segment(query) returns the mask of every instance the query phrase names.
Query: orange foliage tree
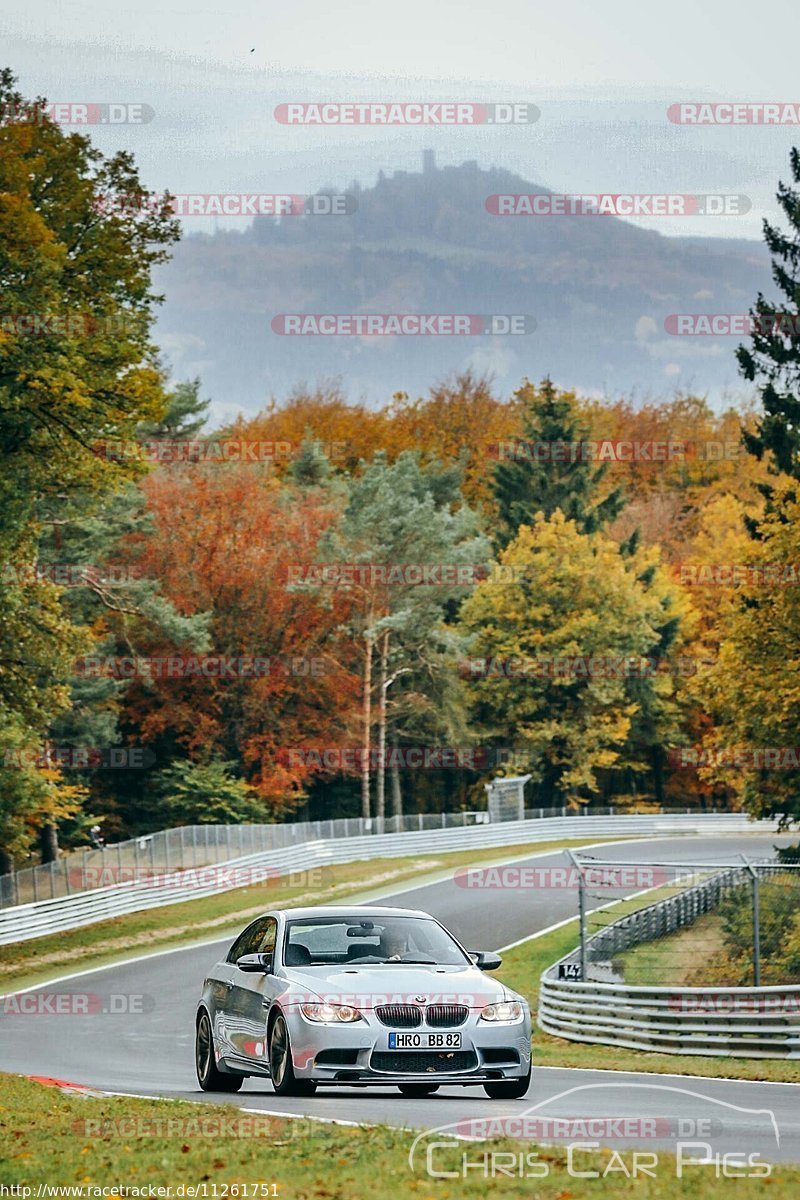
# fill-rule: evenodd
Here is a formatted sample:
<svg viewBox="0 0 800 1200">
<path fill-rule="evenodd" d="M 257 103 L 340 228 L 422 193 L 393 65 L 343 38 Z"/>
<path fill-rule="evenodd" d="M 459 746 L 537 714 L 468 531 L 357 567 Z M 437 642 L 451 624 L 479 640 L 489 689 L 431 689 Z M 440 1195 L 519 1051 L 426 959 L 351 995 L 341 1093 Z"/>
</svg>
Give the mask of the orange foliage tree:
<svg viewBox="0 0 800 1200">
<path fill-rule="evenodd" d="M 143 485 L 154 523 L 141 557 L 143 567 L 160 578 L 163 591 L 184 614 L 211 610 L 212 653 L 238 665 L 224 668 L 227 674 L 188 670 L 137 683 L 128 691 L 126 719 L 139 727 L 142 738 L 198 759 L 216 756 L 241 762 L 269 812 L 277 816 L 298 804 L 311 771 L 291 749 L 309 742 L 335 746 L 346 739 L 357 709 L 358 675 L 353 669 L 351 648 L 340 632 L 346 622 L 348 598 L 343 594 L 313 595 L 288 587 L 291 565 L 312 562 L 319 536 L 336 520 L 341 501 L 335 488 L 284 486 L 260 465 L 229 464 L 210 468 L 199 465 L 172 467 L 155 472 Z"/>
</svg>

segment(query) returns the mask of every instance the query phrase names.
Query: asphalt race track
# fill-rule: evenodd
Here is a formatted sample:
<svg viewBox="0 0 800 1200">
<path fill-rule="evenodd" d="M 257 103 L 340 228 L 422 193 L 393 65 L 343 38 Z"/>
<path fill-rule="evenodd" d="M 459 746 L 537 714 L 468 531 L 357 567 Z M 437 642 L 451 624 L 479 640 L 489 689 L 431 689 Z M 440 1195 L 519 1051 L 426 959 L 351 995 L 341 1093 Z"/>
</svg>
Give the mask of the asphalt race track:
<svg viewBox="0 0 800 1200">
<path fill-rule="evenodd" d="M 423 1130 L 462 1122 L 471 1118 L 507 1118 L 526 1113 L 537 1117 L 656 1116 L 655 1137 L 614 1140 L 615 1147 L 674 1148 L 677 1139 L 706 1141 L 714 1152 L 760 1153 L 763 1159 L 800 1161 L 800 1086 L 568 1069 L 536 1068 L 536 1035 L 534 1031 L 534 1073 L 528 1097 L 515 1101 L 489 1101 L 482 1089 L 446 1088 L 424 1100 L 405 1099 L 393 1088 L 323 1089 L 312 1098 L 276 1100 L 267 1081 L 249 1079 L 238 1096 L 219 1096 L 219 1101 L 253 1110 L 370 1123 L 385 1123 Z M 5 1071 L 54 1077 L 113 1091 L 201 1099 L 193 1064 L 194 1013 L 204 975 L 231 942 L 229 937 L 217 942 L 149 956 L 127 964 L 110 966 L 35 990 L 42 993 L 89 992 L 100 997 L 97 1011 L 87 1015 L 0 1014 L 0 1064 Z M 537 891 L 469 890 L 449 879 L 362 898 L 428 911 L 441 920 L 471 949 L 500 949 L 576 914 L 576 892 L 562 888 Z M 741 853 L 770 858 L 774 846 L 795 840 L 754 834 L 727 837 L 681 837 L 618 843 L 597 850 L 600 856 L 632 861 L 704 862 L 731 861 Z M 108 1012 L 108 996 L 144 996 L 144 1012 Z M 537 866 L 569 864 L 562 851 L 536 856 Z"/>
</svg>

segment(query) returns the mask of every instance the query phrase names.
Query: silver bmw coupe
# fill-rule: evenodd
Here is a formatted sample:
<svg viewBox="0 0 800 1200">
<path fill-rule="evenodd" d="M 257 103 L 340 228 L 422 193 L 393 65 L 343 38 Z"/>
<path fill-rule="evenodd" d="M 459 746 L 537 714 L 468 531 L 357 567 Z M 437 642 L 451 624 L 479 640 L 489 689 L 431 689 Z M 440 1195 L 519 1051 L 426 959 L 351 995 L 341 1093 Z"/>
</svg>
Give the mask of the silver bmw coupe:
<svg viewBox="0 0 800 1200">
<path fill-rule="evenodd" d="M 490 1098 L 522 1098 L 529 1088 L 531 1067 L 531 1017 L 526 1000 L 484 973 L 500 967 L 500 957 L 490 952 L 468 951 L 435 919 L 424 912 L 373 906 L 344 907 L 322 906 L 269 912 L 250 923 L 205 980 L 196 1015 L 196 1070 L 203 1091 L 238 1091 L 247 1076 L 269 1078 L 278 1095 L 310 1095 L 319 1086 L 396 1085 L 403 1094 L 421 1098 L 443 1085 L 482 1085 Z"/>
</svg>

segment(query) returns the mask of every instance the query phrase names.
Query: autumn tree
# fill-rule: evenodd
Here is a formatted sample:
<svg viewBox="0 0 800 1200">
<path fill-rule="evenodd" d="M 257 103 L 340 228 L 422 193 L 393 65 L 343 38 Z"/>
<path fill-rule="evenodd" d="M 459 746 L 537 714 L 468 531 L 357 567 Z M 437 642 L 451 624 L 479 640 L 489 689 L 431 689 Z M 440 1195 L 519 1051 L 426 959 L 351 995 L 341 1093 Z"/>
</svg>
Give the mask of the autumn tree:
<svg viewBox="0 0 800 1200">
<path fill-rule="evenodd" d="M 240 778 L 256 790 L 264 818 L 287 813 L 299 803 L 317 768 L 299 753 L 305 748 L 346 744 L 357 703 L 358 674 L 343 631 L 349 612 L 347 598 L 329 589 L 314 595 L 292 587 L 296 573 L 318 558 L 317 545 L 324 531 L 338 519 L 344 500 L 338 488 L 282 484 L 265 464 L 205 464 L 175 465 L 155 471 L 143 484 L 154 526 L 144 545 L 141 562 L 148 575 L 158 576 L 163 592 L 182 616 L 210 612 L 208 655 L 242 666 L 221 674 L 189 669 L 180 677 L 136 681 L 125 697 L 124 723 L 154 749 L 161 770 L 180 757 L 207 763 L 215 759 L 234 764 Z M 166 654 L 169 646 L 154 638 L 143 648 L 150 657 Z"/>
<path fill-rule="evenodd" d="M 39 752 L 52 720 L 69 705 L 68 676 L 82 637 L 61 611 L 58 591 L 48 580 L 24 583 L 25 573 L 36 561 L 40 506 L 82 493 L 99 496 L 115 488 L 122 470 L 96 450 L 103 439 L 127 440 L 142 420 L 158 418 L 164 403 L 163 380 L 149 336 L 157 296 L 151 289 L 151 268 L 164 259 L 179 230 L 167 202 L 149 207 L 131 155 L 123 151 L 106 159 L 82 134 L 66 135 L 46 114 L 43 101 L 28 102 L 18 92 L 11 72 L 0 71 L 0 266 L 4 310 L 0 326 L 0 558 L 6 573 L 0 584 L 0 739 L 5 746 Z M 61 813 L 57 779 L 45 790 L 23 772 L 16 775 L 9 789 L 17 798 L 0 831 L 7 861 Z M 109 197 L 125 197 L 125 204 L 108 204 Z"/>
<path fill-rule="evenodd" d="M 800 775 L 797 746 L 797 707 L 800 700 L 800 677 L 797 664 L 797 647 L 800 642 L 800 590 L 797 571 L 800 560 L 800 508 L 793 483 L 776 484 L 771 504 L 756 528 L 757 537 L 750 542 L 750 553 L 728 603 L 719 616 L 719 657 L 706 678 L 705 701 L 718 724 L 707 740 L 701 760 L 702 774 L 709 782 L 720 781 L 737 792 L 748 810 L 755 816 L 778 816 L 788 821 L 800 819 Z"/>
<path fill-rule="evenodd" d="M 583 804 L 599 791 L 601 776 L 636 765 L 637 747 L 632 735 L 642 707 L 630 692 L 627 660 L 644 673 L 663 642 L 665 579 L 656 586 L 643 586 L 641 564 L 622 554 L 618 545 L 602 533 L 587 533 L 557 510 L 548 518 L 541 513 L 531 525 L 524 525 L 500 557 L 499 577 L 481 584 L 462 607 L 462 619 L 471 639 L 470 656 L 481 666 L 471 686 L 473 719 L 493 746 L 512 748 L 513 773 L 529 772 L 541 803 Z M 669 675 L 663 675 L 661 703 L 666 704 L 671 687 Z M 658 573 L 657 561 L 651 554 L 650 571 Z"/>
</svg>

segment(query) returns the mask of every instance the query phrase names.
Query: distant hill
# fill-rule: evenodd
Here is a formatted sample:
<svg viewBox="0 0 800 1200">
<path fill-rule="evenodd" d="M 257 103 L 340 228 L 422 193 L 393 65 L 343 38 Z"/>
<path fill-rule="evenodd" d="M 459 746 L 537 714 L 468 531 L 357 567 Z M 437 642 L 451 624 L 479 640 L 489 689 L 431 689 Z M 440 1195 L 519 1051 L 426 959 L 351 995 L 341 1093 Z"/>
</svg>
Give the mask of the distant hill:
<svg viewBox="0 0 800 1200">
<path fill-rule="evenodd" d="M 437 170 L 429 156 L 424 171 L 380 175 L 374 188 L 326 188 L 356 193 L 357 211 L 350 217 L 257 218 L 243 231 L 187 236 L 156 280 L 167 296 L 157 334 L 177 375 L 201 373 L 205 390 L 219 408 L 257 410 L 270 395 L 283 396 L 298 383 L 341 377 L 347 394 L 379 404 L 400 389 L 417 395 L 451 371 L 468 367 L 493 371 L 503 392 L 512 391 L 523 375 L 538 377 L 549 372 L 557 382 L 588 390 L 662 395 L 689 386 L 717 397 L 727 388 L 740 387 L 733 356 L 736 338 L 678 337 L 665 333 L 664 320 L 670 313 L 746 313 L 759 289 L 770 291 L 767 250 L 757 241 L 664 236 L 612 217 L 495 217 L 485 210 L 486 198 L 495 193 L 545 193 L 544 189 L 503 169 L 481 170 L 474 162 Z M 528 336 L 412 337 L 284 337 L 271 330 L 273 316 L 282 313 L 428 313 L 533 314 L 537 330 Z"/>
</svg>

